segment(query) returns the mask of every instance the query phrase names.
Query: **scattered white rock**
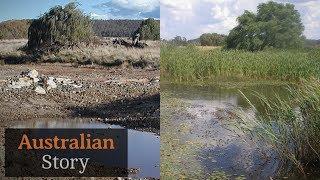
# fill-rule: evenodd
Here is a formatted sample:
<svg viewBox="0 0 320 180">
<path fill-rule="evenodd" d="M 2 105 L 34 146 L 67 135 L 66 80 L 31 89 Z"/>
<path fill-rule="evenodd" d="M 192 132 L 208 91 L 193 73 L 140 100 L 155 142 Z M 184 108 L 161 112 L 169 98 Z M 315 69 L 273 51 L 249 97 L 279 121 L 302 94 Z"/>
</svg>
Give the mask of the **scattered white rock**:
<svg viewBox="0 0 320 180">
<path fill-rule="evenodd" d="M 68 78 L 60 78 L 62 77 L 58 78 L 55 79 L 57 83 L 67 86 L 71 86 L 75 88 L 81 88 L 82 86 L 82 84 L 78 84 L 74 81 Z"/>
<path fill-rule="evenodd" d="M 19 89 L 23 87 L 19 85 L 12 83 L 14 84 L 9 84 L 8 87 L 14 89 Z"/>
<path fill-rule="evenodd" d="M 18 83 L 19 83 L 24 86 L 28 86 L 32 85 L 33 82 L 34 81 L 29 78 L 25 77 L 21 77 L 20 79 L 19 77 Z"/>
<path fill-rule="evenodd" d="M 45 89 L 40 86 L 38 86 L 35 88 L 35 92 L 39 94 L 46 94 L 46 93 Z"/>
<path fill-rule="evenodd" d="M 37 83 L 41 80 L 38 78 L 33 78 L 33 82 L 36 83 Z"/>
<path fill-rule="evenodd" d="M 49 77 L 46 83 L 47 87 L 47 90 L 53 89 L 57 88 L 57 84 L 54 82 L 54 78 L 53 77 Z"/>
<path fill-rule="evenodd" d="M 66 78 L 56 78 L 57 83 L 60 83 L 64 85 L 68 85 L 73 83 L 74 82 L 70 79 Z"/>
<path fill-rule="evenodd" d="M 33 84 L 33 80 L 29 79 L 31 78 L 26 77 L 22 77 L 17 80 L 19 81 L 14 81 L 10 83 L 12 84 L 9 84 L 9 87 L 15 89 L 19 88 L 17 89 L 19 89 L 23 87 L 27 87 L 32 85 Z"/>
<path fill-rule="evenodd" d="M 81 88 L 83 86 L 81 84 L 77 85 L 78 84 L 69 84 L 75 88 Z"/>
<path fill-rule="evenodd" d="M 109 83 L 113 83 L 121 85 L 121 84 L 136 83 L 140 83 L 144 84 L 149 82 L 150 81 L 146 78 L 138 79 L 133 78 L 131 79 L 127 79 L 122 78 L 118 79 L 115 79 L 107 80 L 104 82 Z"/>
<path fill-rule="evenodd" d="M 34 69 L 32 70 L 30 70 L 27 74 L 28 77 L 33 78 L 33 79 L 38 77 L 39 73 Z"/>
<path fill-rule="evenodd" d="M 55 79 L 57 83 L 62 83 L 64 79 L 65 78 L 59 78 L 61 77 Z"/>
<path fill-rule="evenodd" d="M 72 80 L 68 78 L 60 78 L 62 77 L 57 78 L 51 77 L 39 76 L 39 73 L 35 70 L 31 70 L 21 73 L 21 77 L 16 80 L 12 81 L 11 82 L 8 86 L 10 88 L 16 89 L 18 88 L 27 87 L 31 86 L 36 87 L 35 90 L 38 94 L 46 94 L 46 90 L 48 90 L 58 88 L 58 86 L 60 86 L 64 88 L 63 86 L 67 86 L 75 88 L 81 88 L 83 84 L 79 84 Z"/>
<path fill-rule="evenodd" d="M 151 79 L 150 82 L 155 82 L 156 83 L 160 82 L 160 77 L 155 77 Z"/>
</svg>

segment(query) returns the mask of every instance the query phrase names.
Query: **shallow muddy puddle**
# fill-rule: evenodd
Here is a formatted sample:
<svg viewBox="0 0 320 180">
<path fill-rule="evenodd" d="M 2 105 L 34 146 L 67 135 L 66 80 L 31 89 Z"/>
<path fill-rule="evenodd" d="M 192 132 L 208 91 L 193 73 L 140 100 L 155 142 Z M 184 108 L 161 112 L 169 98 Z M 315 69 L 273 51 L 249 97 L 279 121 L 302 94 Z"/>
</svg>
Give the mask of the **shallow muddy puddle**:
<svg viewBox="0 0 320 180">
<path fill-rule="evenodd" d="M 148 132 L 144 132 L 131 129 L 128 129 L 128 165 L 129 169 L 138 169 L 137 173 L 131 173 L 129 177 L 136 178 L 160 178 L 160 136 L 153 133 Z M 101 129 L 110 128 L 124 128 L 120 126 L 107 124 L 105 123 L 92 121 L 85 119 L 55 120 L 50 119 L 46 120 L 31 120 L 22 122 L 22 121 L 12 123 L 11 128 L 93 128 Z"/>
<path fill-rule="evenodd" d="M 176 127 L 176 132 L 175 137 L 180 144 L 188 144 L 188 148 L 194 151 L 191 156 L 188 152 L 177 150 L 177 153 L 181 153 L 185 160 L 180 162 L 183 167 L 189 160 L 193 163 L 197 163 L 198 168 L 196 178 L 202 178 L 219 177 L 223 176 L 229 178 L 268 179 L 275 176 L 278 165 L 276 154 L 271 151 L 265 151 L 257 145 L 247 136 L 236 127 L 236 123 L 231 120 L 233 118 L 224 118 L 231 115 L 232 109 L 240 108 L 246 113 L 254 114 L 255 112 L 240 93 L 237 88 L 231 89 L 227 89 L 216 87 L 194 87 L 165 85 L 161 85 L 162 92 L 165 92 L 167 97 L 162 99 L 162 103 L 166 103 L 172 98 L 176 99 L 182 107 L 168 108 L 162 108 L 161 111 L 168 110 L 170 115 L 166 114 L 168 119 L 162 121 L 161 127 L 165 126 L 165 123 L 171 124 L 167 129 L 161 128 L 162 138 L 163 139 L 168 137 L 169 132 L 171 137 L 174 129 L 170 129 L 170 126 Z M 276 94 L 287 99 L 287 91 L 285 86 L 259 86 L 248 87 L 240 89 L 259 109 L 259 103 L 253 94 L 258 93 L 271 98 Z M 185 176 L 189 177 L 194 175 L 196 172 L 191 173 L 185 172 Z M 164 111 L 162 115 L 167 113 Z"/>
</svg>

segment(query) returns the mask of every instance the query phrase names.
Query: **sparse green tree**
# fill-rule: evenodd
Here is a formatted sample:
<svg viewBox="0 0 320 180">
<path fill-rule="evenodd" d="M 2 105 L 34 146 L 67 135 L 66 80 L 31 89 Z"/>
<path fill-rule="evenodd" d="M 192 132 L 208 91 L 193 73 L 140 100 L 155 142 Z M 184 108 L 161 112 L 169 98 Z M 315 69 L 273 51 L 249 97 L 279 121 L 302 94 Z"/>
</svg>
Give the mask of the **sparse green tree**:
<svg viewBox="0 0 320 180">
<path fill-rule="evenodd" d="M 286 4 L 278 3 L 270 1 L 271 2 L 259 4 L 257 14 L 247 11 L 237 19 L 239 25 L 232 29 L 226 39 L 226 43 L 225 48 L 230 49 L 244 49 L 254 51 L 258 50 L 262 50 L 266 47 L 270 47 L 283 49 L 292 48 L 300 48 L 303 44 L 304 38 L 302 34 L 304 27 L 301 21 L 299 12 L 295 10 L 294 5 L 290 4 Z"/>
<path fill-rule="evenodd" d="M 89 16 L 84 15 L 83 12 L 78 9 L 76 3 L 69 3 L 64 7 L 60 6 L 56 6 L 52 8 L 40 18 L 33 21 L 30 26 L 28 32 L 28 48 L 33 50 L 38 49 L 49 49 L 53 47 L 57 48 L 61 48 L 65 46 L 74 46 L 82 42 L 89 42 L 93 34 L 91 22 Z"/>
<path fill-rule="evenodd" d="M 186 46 L 188 43 L 187 38 L 179 36 L 177 36 L 173 38 L 170 42 L 171 44 L 179 46 Z"/>
<path fill-rule="evenodd" d="M 201 46 L 219 46 L 223 45 L 225 36 L 223 35 L 222 35 L 215 33 L 205 33 L 200 36 L 200 42 Z"/>
<path fill-rule="evenodd" d="M 160 22 L 155 20 L 151 18 L 144 20 L 141 24 L 140 28 L 138 29 L 137 33 L 140 33 L 140 39 L 145 40 L 160 40 Z"/>
</svg>

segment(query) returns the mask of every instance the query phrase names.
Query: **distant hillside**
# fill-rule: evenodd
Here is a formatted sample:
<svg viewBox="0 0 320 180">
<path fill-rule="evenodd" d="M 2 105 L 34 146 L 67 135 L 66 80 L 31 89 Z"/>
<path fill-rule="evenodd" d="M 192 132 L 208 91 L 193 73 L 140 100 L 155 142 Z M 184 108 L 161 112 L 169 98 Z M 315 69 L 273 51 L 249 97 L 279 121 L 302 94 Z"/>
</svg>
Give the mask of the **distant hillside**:
<svg viewBox="0 0 320 180">
<path fill-rule="evenodd" d="M 189 43 L 187 44 L 200 45 L 200 38 L 195 38 L 197 39 L 191 39 L 187 41 Z"/>
<path fill-rule="evenodd" d="M 306 39 L 305 42 L 305 46 L 308 47 L 320 47 L 320 39 L 318 40 L 310 39 Z"/>
<path fill-rule="evenodd" d="M 9 21 L 5 21 L 0 23 L 0 39 L 18 39 L 27 38 L 28 34 L 28 29 L 32 20 L 11 20 Z"/>
<path fill-rule="evenodd" d="M 138 29 L 142 21 L 143 20 L 93 20 L 93 29 L 96 35 L 102 37 L 127 37 L 132 35 L 132 33 Z M 11 20 L 9 21 L 5 21 L 0 23 L 0 39 L 16 39 L 27 38 L 28 36 L 28 29 L 32 20 Z"/>
<path fill-rule="evenodd" d="M 93 24 L 93 28 L 96 35 L 102 37 L 126 37 L 131 36 L 134 31 L 135 31 L 139 28 L 142 21 L 143 20 L 94 20 Z"/>
</svg>

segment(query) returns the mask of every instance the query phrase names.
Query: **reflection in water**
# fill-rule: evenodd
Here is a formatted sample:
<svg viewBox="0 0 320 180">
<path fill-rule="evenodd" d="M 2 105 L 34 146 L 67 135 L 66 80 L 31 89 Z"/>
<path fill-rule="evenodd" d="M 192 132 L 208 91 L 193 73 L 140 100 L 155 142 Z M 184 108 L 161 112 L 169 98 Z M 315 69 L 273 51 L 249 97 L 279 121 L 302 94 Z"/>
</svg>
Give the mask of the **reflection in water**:
<svg viewBox="0 0 320 180">
<path fill-rule="evenodd" d="M 129 168 L 139 169 L 138 173 L 130 175 L 131 177 L 136 178 L 147 177 L 160 178 L 160 137 L 152 133 L 146 132 L 137 131 L 137 130 L 128 129 L 128 164 Z M 12 127 L 15 128 L 98 128 L 123 128 L 120 126 L 112 125 L 108 124 L 95 122 L 91 122 L 85 119 L 63 120 L 58 120 L 51 119 L 47 120 L 35 120 L 23 122 L 14 122 Z"/>
<path fill-rule="evenodd" d="M 236 108 L 241 108 L 247 113 L 254 115 L 255 111 L 241 94 L 238 89 L 226 89 L 218 87 L 194 87 L 165 85 L 161 85 L 162 91 L 167 93 L 171 97 L 181 99 L 186 105 L 183 115 L 175 116 L 170 120 L 178 124 L 187 124 L 191 127 L 188 133 L 182 133 L 180 138 L 186 142 L 193 141 L 202 142 L 202 147 L 198 154 L 198 160 L 202 167 L 203 174 L 207 174 L 206 179 L 213 171 L 222 171 L 234 178 L 243 175 L 250 179 L 268 179 L 275 176 L 278 163 L 276 160 L 276 154 L 271 151 L 264 151 L 263 147 L 260 147 L 252 141 L 241 131 L 234 126 L 237 124 L 228 118 L 220 118 L 230 116 L 229 111 Z M 261 86 L 247 87 L 239 90 L 259 109 L 263 108 L 256 94 L 262 95 L 270 99 L 275 98 L 276 94 L 284 99 L 288 99 L 287 87 L 281 86 L 272 86 L 265 85 Z"/>
<path fill-rule="evenodd" d="M 217 86 L 213 86 L 205 87 L 207 86 L 200 87 L 196 87 L 181 85 L 173 85 L 175 86 L 165 84 L 161 86 L 162 90 L 170 92 L 175 98 L 179 98 L 191 100 L 204 100 L 211 101 L 217 104 L 217 106 L 222 105 L 231 105 L 240 107 L 245 108 L 251 108 L 245 99 L 239 92 L 240 91 L 254 103 L 252 104 L 258 105 L 260 104 L 257 95 L 262 95 L 268 98 L 272 99 L 276 98 L 275 95 L 277 95 L 282 98 L 288 99 L 288 93 L 287 86 L 279 85 L 278 86 L 274 85 L 261 85 L 253 86 L 238 88 L 224 88 Z"/>
</svg>

